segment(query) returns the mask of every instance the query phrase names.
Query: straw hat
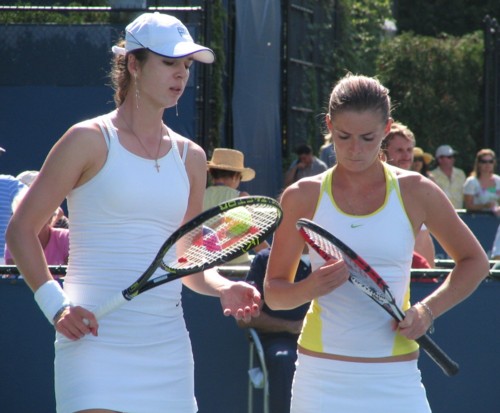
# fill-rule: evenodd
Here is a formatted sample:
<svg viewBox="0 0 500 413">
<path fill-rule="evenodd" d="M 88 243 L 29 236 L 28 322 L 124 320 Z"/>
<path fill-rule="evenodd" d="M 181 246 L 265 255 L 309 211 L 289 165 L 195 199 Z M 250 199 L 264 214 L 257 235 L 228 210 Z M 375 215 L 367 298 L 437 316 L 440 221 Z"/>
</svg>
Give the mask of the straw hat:
<svg viewBox="0 0 500 413">
<path fill-rule="evenodd" d="M 433 161 L 434 157 L 429 153 L 424 152 L 422 148 L 418 147 L 414 147 L 413 150 L 413 156 L 416 157 L 422 157 L 426 165 L 428 165 Z"/>
<path fill-rule="evenodd" d="M 213 153 L 211 160 L 207 162 L 208 169 L 216 169 L 240 172 L 242 176 L 241 181 L 249 181 L 255 178 L 255 171 L 250 168 L 244 167 L 244 157 L 243 153 L 237 150 L 224 148 L 216 148 Z"/>
</svg>

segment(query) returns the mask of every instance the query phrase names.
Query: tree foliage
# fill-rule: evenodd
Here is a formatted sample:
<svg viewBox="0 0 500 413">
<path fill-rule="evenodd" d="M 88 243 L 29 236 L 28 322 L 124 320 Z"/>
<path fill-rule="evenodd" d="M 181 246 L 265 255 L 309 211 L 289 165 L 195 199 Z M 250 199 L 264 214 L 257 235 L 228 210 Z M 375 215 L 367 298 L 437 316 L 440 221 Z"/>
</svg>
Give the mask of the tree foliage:
<svg viewBox="0 0 500 413">
<path fill-rule="evenodd" d="M 398 21 L 398 28 L 401 32 L 410 31 L 420 35 L 437 36 L 443 33 L 459 36 L 474 32 L 482 28 L 485 15 L 489 15 L 495 17 L 500 17 L 500 1 L 496 0 L 405 0 L 400 0 L 397 4 L 396 17 Z"/>
<path fill-rule="evenodd" d="M 336 24 L 337 24 L 337 39 L 335 51 L 336 69 L 338 77 L 342 77 L 347 71 L 367 75 L 374 75 L 376 70 L 375 65 L 376 58 L 379 52 L 379 46 L 385 34 L 384 27 L 384 21 L 392 19 L 391 6 L 391 0 L 340 0 L 338 4 Z"/>
<path fill-rule="evenodd" d="M 417 145 L 432 153 L 440 144 L 450 144 L 461 153 L 456 165 L 469 169 L 481 140 L 482 122 L 481 110 L 482 66 L 483 41 L 481 31 L 461 37 L 446 36 L 439 38 L 420 36 L 406 33 L 382 44 L 377 61 L 377 74 L 382 83 L 388 87 L 395 106 L 393 117 L 409 126 L 416 135 Z"/>
</svg>

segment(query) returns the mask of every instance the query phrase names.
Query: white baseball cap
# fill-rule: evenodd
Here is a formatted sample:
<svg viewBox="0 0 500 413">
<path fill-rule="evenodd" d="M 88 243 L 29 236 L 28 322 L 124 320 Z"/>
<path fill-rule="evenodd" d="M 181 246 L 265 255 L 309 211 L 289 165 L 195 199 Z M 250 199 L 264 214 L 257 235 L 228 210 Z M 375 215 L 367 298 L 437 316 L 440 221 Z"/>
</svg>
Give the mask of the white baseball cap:
<svg viewBox="0 0 500 413">
<path fill-rule="evenodd" d="M 22 172 L 16 176 L 16 179 L 28 186 L 32 186 L 31 185 L 34 181 L 38 175 L 39 172 L 34 170 L 27 170 Z"/>
<path fill-rule="evenodd" d="M 442 145 L 438 147 L 436 151 L 435 156 L 437 158 L 444 156 L 452 156 L 456 154 L 457 153 L 451 146 L 447 145 Z"/>
<path fill-rule="evenodd" d="M 138 49 L 145 48 L 157 54 L 171 58 L 180 58 L 192 55 L 194 59 L 203 63 L 212 63 L 215 58 L 214 52 L 209 48 L 199 45 L 194 42 L 185 25 L 179 20 L 172 16 L 156 12 L 154 13 L 145 13 L 136 18 L 133 22 L 126 26 L 125 33 L 125 47 L 113 46 L 112 50 L 114 54 L 124 55 L 128 52 Z"/>
</svg>

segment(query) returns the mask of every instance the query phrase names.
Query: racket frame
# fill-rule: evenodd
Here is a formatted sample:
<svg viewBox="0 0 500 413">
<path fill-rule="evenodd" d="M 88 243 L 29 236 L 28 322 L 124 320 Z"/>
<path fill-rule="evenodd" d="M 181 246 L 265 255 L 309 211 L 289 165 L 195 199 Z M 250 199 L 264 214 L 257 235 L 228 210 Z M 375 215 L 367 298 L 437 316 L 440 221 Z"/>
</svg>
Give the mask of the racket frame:
<svg viewBox="0 0 500 413">
<path fill-rule="evenodd" d="M 94 314 L 98 320 L 124 303 L 131 300 L 138 295 L 148 290 L 168 282 L 215 267 L 242 255 L 266 240 L 275 230 L 281 222 L 283 213 L 280 204 L 272 198 L 264 196 L 247 196 L 229 200 L 206 210 L 184 224 L 172 233 L 160 248 L 155 257 L 148 267 L 134 283 L 112 297 L 94 310 Z M 251 233 L 245 241 L 237 248 L 229 251 L 217 258 L 201 264 L 185 268 L 174 268 L 167 264 L 163 260 L 168 251 L 185 235 L 191 231 L 201 226 L 208 220 L 233 209 L 253 205 L 259 205 L 271 207 L 275 213 L 274 222 L 257 233 Z M 154 274 L 159 268 L 163 269 L 166 273 L 151 279 Z"/>
</svg>

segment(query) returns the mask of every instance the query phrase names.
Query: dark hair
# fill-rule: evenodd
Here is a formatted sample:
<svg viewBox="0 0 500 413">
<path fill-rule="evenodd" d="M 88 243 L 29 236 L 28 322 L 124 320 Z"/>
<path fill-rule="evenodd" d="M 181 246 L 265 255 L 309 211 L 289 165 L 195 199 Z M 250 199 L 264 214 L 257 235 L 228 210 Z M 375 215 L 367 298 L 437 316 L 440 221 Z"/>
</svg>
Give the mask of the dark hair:
<svg viewBox="0 0 500 413">
<path fill-rule="evenodd" d="M 389 90 L 382 85 L 377 79 L 359 75 L 348 74 L 343 78 L 337 82 L 332 91 L 329 102 L 328 111 L 332 121 L 336 114 L 345 111 L 355 111 L 359 112 L 369 110 L 375 110 L 380 112 L 385 123 L 389 118 L 391 113 L 391 101 L 389 95 Z"/>
<path fill-rule="evenodd" d="M 143 65 L 147 59 L 149 53 L 147 49 L 136 49 L 124 55 L 115 55 L 112 62 L 112 66 L 110 74 L 111 82 L 113 88 L 115 92 L 114 95 L 115 106 L 118 107 L 122 105 L 129 91 L 132 80 L 131 74 L 127 69 L 128 60 L 130 55 L 133 54 L 140 65 Z M 116 46 L 125 47 L 125 40 L 121 39 Z"/>
<path fill-rule="evenodd" d="M 210 168 L 209 171 L 210 175 L 213 179 L 230 178 L 231 178 L 238 175 L 241 177 L 241 173 L 237 171 L 232 171 L 220 169 Z"/>
<path fill-rule="evenodd" d="M 422 159 L 422 167 L 420 171 L 419 172 L 423 175 L 427 177 L 429 177 L 430 176 L 429 171 L 430 169 L 428 164 L 424 161 L 423 157 L 419 157 Z"/>
<path fill-rule="evenodd" d="M 312 147 L 307 144 L 300 144 L 295 150 L 296 155 L 301 156 L 299 155 L 308 154 L 312 154 Z"/>
</svg>

